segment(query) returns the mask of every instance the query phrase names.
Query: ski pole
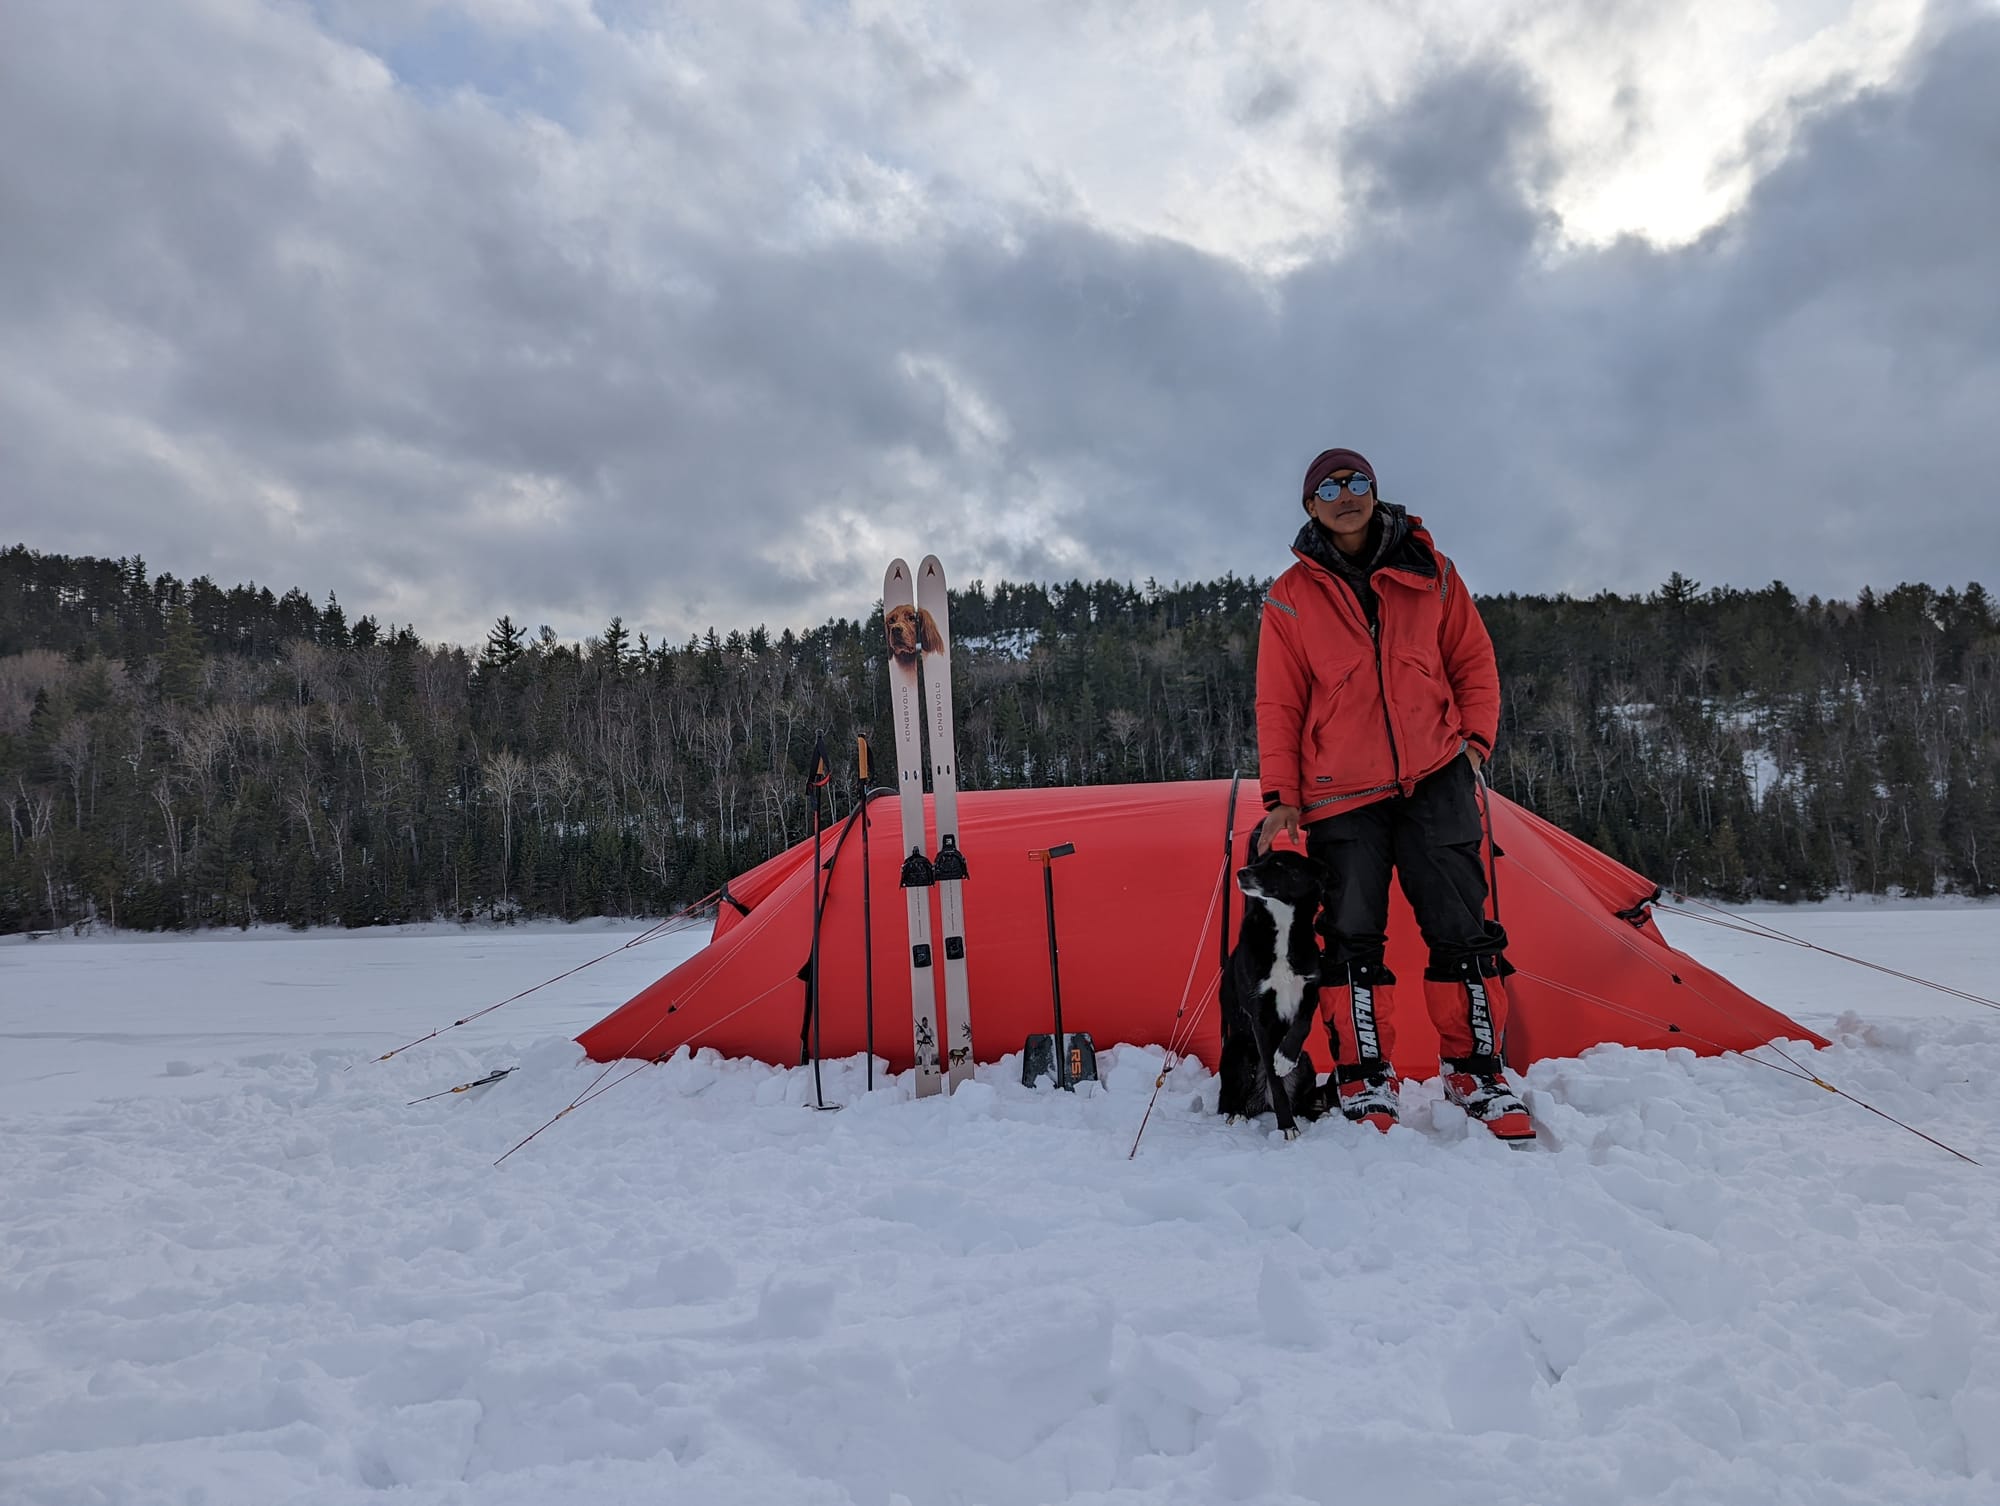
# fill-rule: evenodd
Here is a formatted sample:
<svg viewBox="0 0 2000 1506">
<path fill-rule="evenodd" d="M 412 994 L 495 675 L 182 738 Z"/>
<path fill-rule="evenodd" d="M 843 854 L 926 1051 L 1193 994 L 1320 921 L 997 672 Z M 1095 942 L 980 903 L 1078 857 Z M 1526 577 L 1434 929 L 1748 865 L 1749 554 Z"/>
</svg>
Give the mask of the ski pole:
<svg viewBox="0 0 2000 1506">
<path fill-rule="evenodd" d="M 809 967 L 813 1036 L 812 1048 L 816 1104 L 819 1109 L 826 1109 L 821 1076 L 821 1019 L 823 1012 L 823 1000 L 821 996 L 820 939 L 822 913 L 821 824 L 822 790 L 830 777 L 825 754 L 823 733 L 816 744 L 814 765 L 809 785 L 814 848 L 813 925 Z"/>
<path fill-rule="evenodd" d="M 1229 876 L 1234 866 L 1234 824 L 1241 773 L 1233 770 L 1225 818 L 1222 911 L 1220 965 L 1226 970 L 1232 946 L 1230 889 Z"/>
<path fill-rule="evenodd" d="M 863 854 L 864 1009 L 866 1064 L 866 1091 L 873 1092 L 873 999 L 872 966 L 872 917 L 868 804 L 870 774 L 869 751 L 866 735 L 857 734 L 858 779 L 860 790 Z"/>
</svg>

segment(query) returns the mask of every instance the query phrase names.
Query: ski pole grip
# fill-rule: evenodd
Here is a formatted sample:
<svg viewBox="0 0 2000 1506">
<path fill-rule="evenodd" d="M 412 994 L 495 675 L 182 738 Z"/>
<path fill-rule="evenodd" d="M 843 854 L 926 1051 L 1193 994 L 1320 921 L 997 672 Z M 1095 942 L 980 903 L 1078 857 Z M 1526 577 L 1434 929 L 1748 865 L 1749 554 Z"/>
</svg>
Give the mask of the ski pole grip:
<svg viewBox="0 0 2000 1506">
<path fill-rule="evenodd" d="M 868 742 L 866 736 L 857 734 L 858 771 L 864 788 L 870 776 L 869 751 Z"/>
</svg>

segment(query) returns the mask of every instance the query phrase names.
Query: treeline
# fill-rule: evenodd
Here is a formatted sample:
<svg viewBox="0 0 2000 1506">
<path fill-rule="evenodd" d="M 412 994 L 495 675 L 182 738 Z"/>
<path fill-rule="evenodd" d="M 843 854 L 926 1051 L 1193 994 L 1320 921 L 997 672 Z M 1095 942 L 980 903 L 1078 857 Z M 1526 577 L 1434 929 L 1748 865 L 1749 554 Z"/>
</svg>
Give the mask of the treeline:
<svg viewBox="0 0 2000 1506">
<path fill-rule="evenodd" d="M 654 645 L 616 620 L 582 644 L 526 632 L 504 616 L 478 649 L 431 643 L 302 593 L 150 576 L 144 561 L 71 558 L 16 547 L 0 553 L 0 931 L 57 927 L 91 918 L 138 928 L 265 922 L 365 924 L 463 915 L 663 914 L 807 833 L 803 774 L 821 732 L 833 756 L 837 805 L 852 803 L 854 733 L 889 741 L 880 615 L 774 635 L 762 628 Z M 1724 898 L 1800 898 L 1841 891 L 1994 893 L 2000 878 L 2000 625 L 1986 592 L 1907 585 L 1847 602 L 1801 601 L 1785 588 L 1707 590 L 1677 575 L 1648 597 L 1491 597 L 1480 602 L 1500 655 L 1507 710 L 1491 773 L 1499 789 L 1664 884 Z M 1254 657 L 1263 581 L 1228 576 L 1199 584 L 974 585 L 952 598 L 961 780 L 969 788 L 1216 777 L 1255 770 Z"/>
</svg>

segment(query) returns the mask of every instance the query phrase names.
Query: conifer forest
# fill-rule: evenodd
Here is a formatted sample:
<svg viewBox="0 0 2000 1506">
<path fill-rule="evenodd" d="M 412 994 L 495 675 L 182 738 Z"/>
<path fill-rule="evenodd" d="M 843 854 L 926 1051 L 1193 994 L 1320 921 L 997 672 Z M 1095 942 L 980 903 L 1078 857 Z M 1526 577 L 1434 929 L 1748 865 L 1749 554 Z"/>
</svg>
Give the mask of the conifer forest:
<svg viewBox="0 0 2000 1506">
<path fill-rule="evenodd" d="M 437 644 L 306 594 L 150 575 L 144 560 L 66 557 L 15 546 L 0 555 L 0 933 L 98 923 L 144 929 L 263 923 L 363 925 L 451 917 L 665 915 L 810 832 L 806 773 L 824 736 L 837 820 L 856 800 L 855 734 L 870 736 L 878 783 L 894 783 L 880 614 L 802 629 L 735 628 L 655 645 L 614 619 L 581 644 L 500 617 L 482 645 Z M 1671 889 L 1727 900 L 1816 898 L 1830 893 L 1991 894 L 2000 888 L 2000 613 L 1980 585 L 1862 590 L 1849 602 L 1799 598 L 1784 586 L 1710 589 L 1676 574 L 1646 596 L 1481 596 L 1503 677 L 1504 720 L 1489 774 L 1495 788 Z M 972 584 L 952 598 L 960 782 L 968 789 L 1244 776 L 1245 799 L 1257 800 L 1253 670 L 1264 581 L 1230 576 L 1203 583 Z"/>
</svg>

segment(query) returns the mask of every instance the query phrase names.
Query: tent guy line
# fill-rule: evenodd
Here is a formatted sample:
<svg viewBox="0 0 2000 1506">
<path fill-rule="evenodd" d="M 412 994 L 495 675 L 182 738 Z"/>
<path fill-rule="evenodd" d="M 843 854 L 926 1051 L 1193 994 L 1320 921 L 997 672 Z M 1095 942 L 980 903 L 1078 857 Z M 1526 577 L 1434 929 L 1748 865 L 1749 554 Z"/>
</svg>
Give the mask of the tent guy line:
<svg viewBox="0 0 2000 1506">
<path fill-rule="evenodd" d="M 1735 1055 L 1756 1064 L 1808 1083 L 1849 1101 L 1975 1166 L 1983 1163 L 1820 1077 L 1794 1059 L 1774 1040 L 1748 1050 L 1734 1050 L 1670 1022 L 1656 1020 L 1609 999 L 1526 970 L 1520 970 L 1517 975 L 1551 988 L 1578 996 L 1609 1010 L 1626 1015 L 1638 1021 L 1688 1036 L 1690 1040 L 1715 1047 L 1718 1055 Z M 1791 1065 L 1782 1066 L 1759 1057 L 1755 1051 L 1769 1048 Z"/>
<path fill-rule="evenodd" d="M 1824 1090 L 1855 1104 L 1971 1164 L 1979 1167 L 1982 1163 L 1927 1133 L 1912 1126 L 1837 1086 L 1826 1081 L 1800 1064 L 1774 1041 L 1767 1046 L 1796 1069 L 1796 1074 Z M 1752 1060 L 1761 1060 L 1753 1054 L 1745 1053 Z"/>
<path fill-rule="evenodd" d="M 690 1048 L 704 1033 L 721 1025 L 792 981 L 788 979 L 774 984 L 762 993 L 745 1001 L 676 1044 L 672 1051 L 640 1060 L 628 1071 L 609 1083 L 599 1086 L 622 1058 L 613 1058 L 571 1102 L 549 1120 L 514 1145 L 492 1164 L 496 1167 L 534 1138 L 574 1110 L 607 1093 L 622 1083 L 664 1060 L 684 1047 Z M 674 1015 L 671 1009 L 654 1024 L 655 1031 Z"/>
<path fill-rule="evenodd" d="M 1185 1056 L 1185 1048 L 1191 1045 L 1210 998 L 1217 991 L 1221 975 L 1220 966 L 1198 996 L 1196 1012 L 1183 1029 L 1182 1020 L 1187 1008 L 1188 999 L 1208 931 L 1208 923 L 1215 913 L 1217 904 L 1225 898 L 1233 859 L 1233 833 L 1232 840 L 1201 928 L 1195 960 L 1191 965 L 1169 1035 L 1166 1054 L 1127 1159 L 1135 1159 L 1137 1150 L 1165 1081 Z M 1234 793 L 1232 789 L 1231 804 L 1233 813 Z"/>
<path fill-rule="evenodd" d="M 558 975 L 545 980 L 372 1059 L 376 1063 L 386 1061 L 414 1047 L 435 1039 L 448 1031 L 473 1022 L 507 1005 L 561 981 L 611 957 L 685 928 L 680 922 L 700 919 L 698 912 L 723 895 L 724 891 L 720 888 L 684 907 L 643 933 Z M 351 1071 L 358 1063 L 350 1063 L 342 1071 Z"/>
<path fill-rule="evenodd" d="M 2000 1011 L 2000 1002 L 1958 988 L 1835 950 L 1787 933 L 1748 917 L 1715 918 L 1730 913 L 1682 894 L 1676 894 L 1677 903 L 1653 902 L 1659 907 L 1690 920 L 1811 950 L 1973 1003 Z M 1715 915 L 1700 914 L 1692 907 L 1716 911 Z"/>
</svg>

